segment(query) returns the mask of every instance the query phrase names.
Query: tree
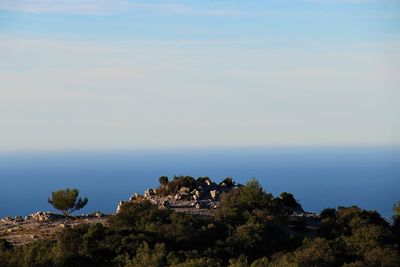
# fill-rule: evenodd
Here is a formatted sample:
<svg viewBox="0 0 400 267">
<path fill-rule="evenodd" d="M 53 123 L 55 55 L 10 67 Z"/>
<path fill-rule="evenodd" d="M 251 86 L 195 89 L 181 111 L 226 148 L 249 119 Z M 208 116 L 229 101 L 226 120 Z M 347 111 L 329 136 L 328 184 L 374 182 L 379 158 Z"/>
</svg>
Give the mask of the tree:
<svg viewBox="0 0 400 267">
<path fill-rule="evenodd" d="M 74 189 L 69 188 L 65 189 L 53 192 L 51 198 L 48 198 L 48 202 L 56 209 L 63 211 L 64 216 L 66 217 L 71 213 L 77 210 L 81 209 L 88 203 L 88 199 L 85 197 L 84 199 L 80 198 L 78 198 L 79 192 L 79 190 L 75 189 Z"/>
<path fill-rule="evenodd" d="M 282 205 L 288 208 L 289 208 L 293 209 L 298 210 L 302 209 L 301 205 L 297 202 L 293 195 L 293 194 L 286 192 L 282 192 L 279 198 Z"/>
<path fill-rule="evenodd" d="M 159 182 L 161 186 L 166 186 L 169 182 L 169 180 L 167 176 L 163 176 L 159 177 Z"/>
<path fill-rule="evenodd" d="M 400 201 L 398 202 L 393 205 L 394 217 L 397 218 L 395 217 L 400 217 Z"/>
<path fill-rule="evenodd" d="M 234 185 L 233 179 L 230 177 L 228 177 L 224 179 L 221 184 L 224 183 L 225 183 L 226 186 L 230 187 Z"/>
</svg>

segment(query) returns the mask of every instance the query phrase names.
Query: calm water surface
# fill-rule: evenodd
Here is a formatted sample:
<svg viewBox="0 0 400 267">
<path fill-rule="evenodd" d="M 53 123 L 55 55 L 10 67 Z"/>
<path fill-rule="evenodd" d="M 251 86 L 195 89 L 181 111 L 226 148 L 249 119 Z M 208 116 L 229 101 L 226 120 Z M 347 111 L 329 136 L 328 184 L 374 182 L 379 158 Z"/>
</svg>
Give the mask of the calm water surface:
<svg viewBox="0 0 400 267">
<path fill-rule="evenodd" d="M 143 192 L 146 188 L 157 186 L 159 176 L 166 175 L 170 177 L 175 175 L 208 176 L 217 181 L 229 176 L 242 183 L 253 177 L 260 181 L 265 190 L 276 195 L 284 191 L 292 192 L 306 210 L 317 212 L 326 207 L 357 205 L 365 209 L 378 210 L 384 216 L 391 216 L 393 203 L 400 200 L 400 149 L 396 148 L 280 148 L 265 148 L 261 149 L 207 149 L 163 151 L 109 152 L 12 153 L 0 155 L 0 217 L 5 216 L 26 215 L 39 210 L 53 210 L 46 200 L 52 191 L 62 188 L 73 187 L 80 189 L 81 195 L 89 197 L 89 203 L 81 212 L 88 213 L 93 211 L 114 212 L 118 202 L 128 198 L 134 192 Z"/>
</svg>

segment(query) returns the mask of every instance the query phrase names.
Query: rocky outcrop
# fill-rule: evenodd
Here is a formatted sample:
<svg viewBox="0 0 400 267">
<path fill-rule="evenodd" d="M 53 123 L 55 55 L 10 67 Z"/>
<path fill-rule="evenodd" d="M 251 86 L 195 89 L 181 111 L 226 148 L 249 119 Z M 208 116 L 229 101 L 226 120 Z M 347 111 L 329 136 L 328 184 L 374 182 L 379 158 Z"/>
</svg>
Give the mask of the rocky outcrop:
<svg viewBox="0 0 400 267">
<path fill-rule="evenodd" d="M 147 198 L 151 198 L 151 197 L 156 195 L 156 192 L 151 188 L 147 189 L 146 189 L 144 193 L 144 197 Z"/>
<path fill-rule="evenodd" d="M 223 183 L 218 184 L 207 178 L 194 180 L 190 186 L 181 186 L 177 188 L 170 184 L 164 184 L 155 190 L 151 188 L 145 189 L 143 196 L 137 193 L 135 193 L 130 197 L 128 201 L 120 201 L 115 212 L 120 213 L 121 208 L 125 203 L 137 201 L 148 200 L 160 208 L 165 209 L 172 209 L 176 211 L 195 212 L 202 210 L 207 210 L 210 212 L 220 206 L 220 199 L 222 194 L 243 186 L 232 181 L 229 184 Z M 170 192 L 172 187 L 174 189 L 173 194 L 167 194 L 164 192 Z"/>
</svg>

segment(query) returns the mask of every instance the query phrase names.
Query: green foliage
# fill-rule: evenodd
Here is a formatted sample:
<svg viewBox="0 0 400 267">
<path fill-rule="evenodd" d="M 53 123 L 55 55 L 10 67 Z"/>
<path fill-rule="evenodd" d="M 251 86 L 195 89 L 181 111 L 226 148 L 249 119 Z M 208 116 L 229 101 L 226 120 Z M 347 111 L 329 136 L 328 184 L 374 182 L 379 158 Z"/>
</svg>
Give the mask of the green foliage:
<svg viewBox="0 0 400 267">
<path fill-rule="evenodd" d="M 332 208 L 325 208 L 327 209 L 323 209 L 320 213 L 320 219 L 332 218 L 335 219 L 337 218 L 337 210 Z"/>
<path fill-rule="evenodd" d="M 161 186 L 165 187 L 169 182 L 169 180 L 167 176 L 163 176 L 159 177 L 159 182 Z"/>
<path fill-rule="evenodd" d="M 48 202 L 56 209 L 63 211 L 64 215 L 66 216 L 74 211 L 81 209 L 88 203 L 88 199 L 86 198 L 82 199 L 78 198 L 79 192 L 77 189 L 72 189 L 68 188 L 66 189 L 53 192 L 51 198 L 48 199 Z"/>
<path fill-rule="evenodd" d="M 258 209 L 263 210 L 271 214 L 275 213 L 274 202 L 271 194 L 267 194 L 263 189 L 257 180 L 252 179 L 244 186 L 230 192 L 222 194 L 221 201 L 221 206 L 216 213 L 216 217 L 221 220 L 228 222 L 232 224 L 240 224 L 247 220 L 251 215 L 253 211 Z"/>
<path fill-rule="evenodd" d="M 0 249 L 0 266 L 5 267 L 15 267 L 19 266 L 36 267 L 47 267 L 54 266 L 53 262 L 55 255 L 53 251 L 53 242 L 46 240 L 38 240 L 21 247 L 17 247 L 9 248 L 5 250 Z"/>
<path fill-rule="evenodd" d="M 199 258 L 195 259 L 189 259 L 184 262 L 170 265 L 172 267 L 219 267 L 221 266 L 219 262 L 213 259 L 207 258 Z"/>
<path fill-rule="evenodd" d="M 157 243 L 154 248 L 155 249 L 150 249 L 150 248 L 147 242 L 143 242 L 137 250 L 135 255 L 132 260 L 130 260 L 126 263 L 125 267 L 138 267 L 149 266 L 160 267 L 165 266 L 164 261 L 165 261 L 166 251 L 165 245 L 161 243 L 161 244 Z"/>
<path fill-rule="evenodd" d="M 230 259 L 228 267 L 248 267 L 248 261 L 246 256 L 242 254 L 241 254 L 239 258 Z"/>
<path fill-rule="evenodd" d="M 384 247 L 376 247 L 366 252 L 364 256 L 365 262 L 365 266 L 378 266 L 393 267 L 400 266 L 400 256 L 399 251 L 392 247 L 388 246 Z"/>
<path fill-rule="evenodd" d="M 263 257 L 254 261 L 253 262 L 250 266 L 251 267 L 265 267 L 269 266 L 270 262 L 270 261 L 267 257 Z"/>
<path fill-rule="evenodd" d="M 11 249 L 12 248 L 12 244 L 6 240 L 1 238 L 0 239 L 0 253 L 3 252 L 4 252 Z"/>
<path fill-rule="evenodd" d="M 293 194 L 285 192 L 284 192 L 280 194 L 279 200 L 281 204 L 282 205 L 287 208 L 293 209 L 295 210 L 302 209 L 301 205 L 297 202 L 293 195 Z"/>
<path fill-rule="evenodd" d="M 159 209 L 155 206 L 148 200 L 137 202 L 130 202 L 126 203 L 121 207 L 121 211 L 117 214 L 109 218 L 109 222 L 112 227 L 117 228 L 134 228 L 135 230 L 149 232 L 158 232 L 162 228 L 163 224 L 167 223 L 169 219 L 169 215 L 171 211 L 163 209 Z"/>
<path fill-rule="evenodd" d="M 323 267 L 324 266 L 328 267 L 333 266 L 340 266 L 340 255 L 341 251 L 337 249 L 336 245 L 333 241 L 329 241 L 321 238 L 314 239 L 305 239 L 302 246 L 291 253 L 287 253 L 271 264 L 273 266 L 319 266 Z"/>
<path fill-rule="evenodd" d="M 160 186 L 160 188 L 156 189 L 157 193 L 161 195 L 169 195 L 177 193 L 182 186 L 187 187 L 193 190 L 196 185 L 196 181 L 193 177 L 189 176 L 174 176 L 172 180 L 170 182 L 167 177 L 163 176 L 159 178 Z"/>
<path fill-rule="evenodd" d="M 355 206 L 350 207 L 339 207 L 337 210 L 333 209 L 326 209 L 322 211 L 320 215 L 321 225 L 319 231 L 322 236 L 327 238 L 332 239 L 339 237 L 343 235 L 347 236 L 351 235 L 354 229 L 358 229 L 364 226 L 368 226 L 373 225 L 381 226 L 385 228 L 389 228 L 389 224 L 375 211 L 369 211 L 363 210 Z"/>
</svg>

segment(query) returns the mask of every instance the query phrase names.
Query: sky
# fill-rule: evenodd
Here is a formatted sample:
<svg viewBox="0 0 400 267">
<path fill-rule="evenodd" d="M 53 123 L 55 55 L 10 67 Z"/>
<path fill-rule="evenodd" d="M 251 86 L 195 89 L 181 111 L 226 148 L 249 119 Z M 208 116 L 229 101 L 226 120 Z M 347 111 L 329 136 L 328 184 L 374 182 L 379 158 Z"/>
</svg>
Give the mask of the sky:
<svg viewBox="0 0 400 267">
<path fill-rule="evenodd" d="M 130 149 L 184 147 L 255 146 L 400 146 L 400 0 L 338 0 L 204 1 L 54 0 L 0 0 L 0 151 L 50 150 Z"/>
</svg>

